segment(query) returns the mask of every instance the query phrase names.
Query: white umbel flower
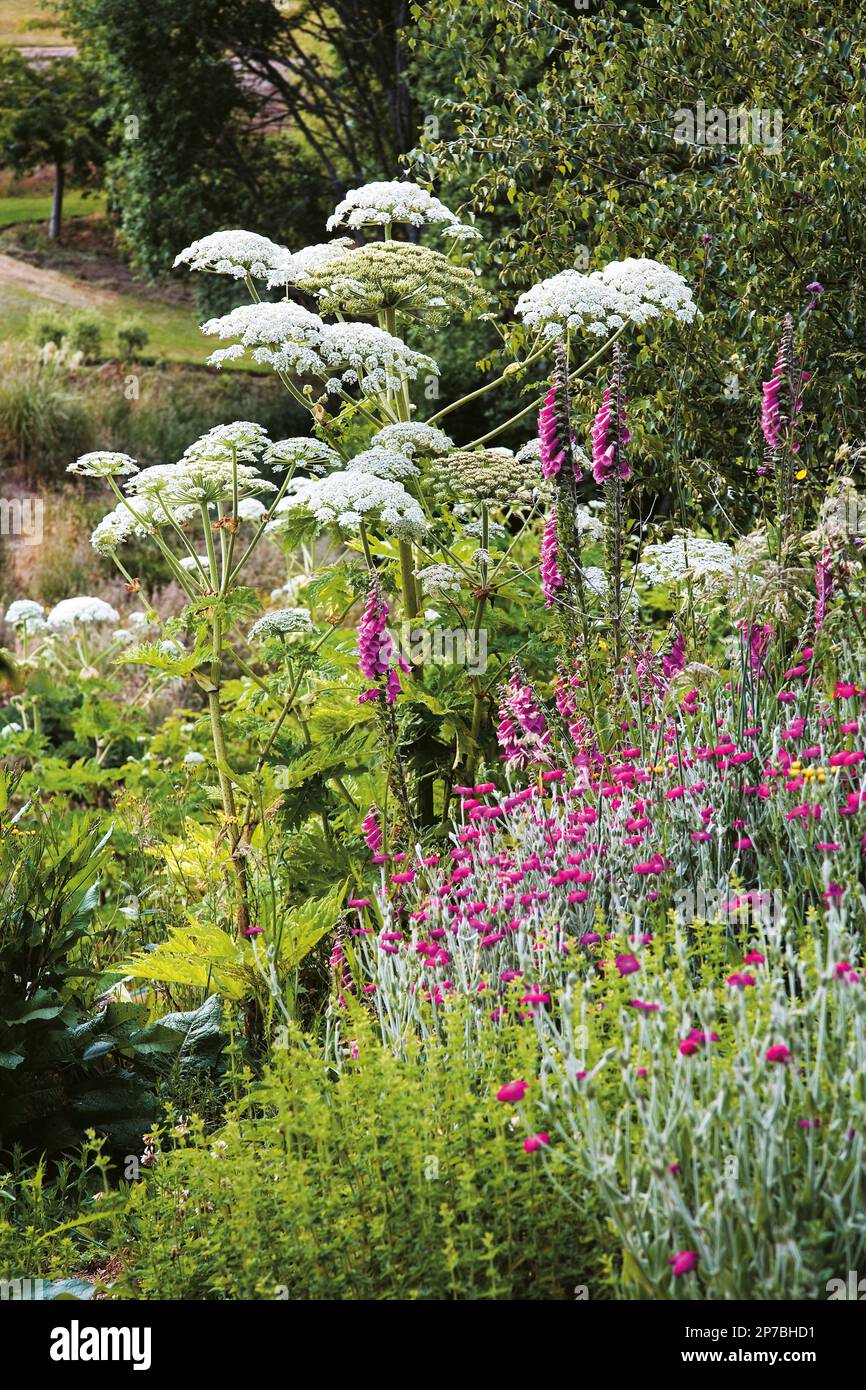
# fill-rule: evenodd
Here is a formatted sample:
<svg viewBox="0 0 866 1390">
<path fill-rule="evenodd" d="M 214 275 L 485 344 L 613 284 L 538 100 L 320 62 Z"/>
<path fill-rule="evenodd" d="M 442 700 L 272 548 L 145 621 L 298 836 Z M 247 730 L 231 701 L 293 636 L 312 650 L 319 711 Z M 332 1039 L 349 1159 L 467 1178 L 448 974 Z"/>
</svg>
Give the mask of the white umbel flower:
<svg viewBox="0 0 866 1390">
<path fill-rule="evenodd" d="M 435 456 L 447 454 L 455 448 L 454 443 L 444 431 L 423 422 L 399 422 L 386 425 L 373 438 L 371 442 L 372 446 L 380 446 L 387 449 L 395 449 L 411 458 L 417 453 Z"/>
<path fill-rule="evenodd" d="M 373 325 L 358 321 L 325 325 L 321 337 L 320 349 L 323 361 L 329 369 L 327 387 L 336 392 L 341 385 L 358 385 L 363 395 L 371 395 L 390 390 L 399 390 L 405 378 L 414 380 L 422 370 L 438 376 L 438 366 L 429 356 L 412 350 L 399 338 Z"/>
<path fill-rule="evenodd" d="M 194 750 L 188 750 L 184 755 L 182 761 L 184 765 L 191 766 L 204 764 L 206 760 L 204 755 Z"/>
<path fill-rule="evenodd" d="M 138 471 L 138 465 L 130 456 L 124 453 L 105 451 L 94 451 L 81 456 L 67 467 L 67 472 L 81 476 L 94 477 L 120 476 L 133 474 Z"/>
<path fill-rule="evenodd" d="M 445 563 L 435 563 L 415 571 L 415 576 L 420 582 L 424 590 L 429 593 L 444 593 L 460 591 L 461 579 L 457 571 Z"/>
<path fill-rule="evenodd" d="M 284 286 L 303 288 L 304 281 L 311 272 L 320 270 L 330 262 L 342 258 L 354 247 L 355 243 L 348 237 L 342 237 L 329 242 L 311 245 L 293 253 L 286 252 L 285 258 L 268 276 L 269 287 Z"/>
<path fill-rule="evenodd" d="M 266 614 L 255 622 L 248 633 L 249 640 L 256 641 L 275 636 L 285 636 L 301 633 L 310 633 L 313 629 L 310 610 L 304 608 L 282 608 Z"/>
<path fill-rule="evenodd" d="M 540 329 L 547 338 L 557 338 L 567 329 L 576 332 L 585 331 L 594 336 L 607 336 L 626 321 L 626 304 L 617 291 L 600 280 L 570 268 L 536 284 L 519 298 L 516 305 L 516 313 L 521 316 L 528 327 Z"/>
<path fill-rule="evenodd" d="M 353 227 L 384 226 L 403 224 L 419 227 L 431 223 L 444 223 L 449 228 L 463 226 L 455 214 L 426 190 L 411 181 L 381 181 L 371 183 L 350 191 L 338 205 L 326 224 L 329 231 L 341 225 Z"/>
<path fill-rule="evenodd" d="M 91 546 L 99 556 L 109 557 L 115 554 L 120 546 L 139 528 L 131 511 L 123 503 L 119 505 L 102 519 L 91 534 Z"/>
<path fill-rule="evenodd" d="M 229 348 L 216 350 L 208 359 L 209 364 L 220 366 L 225 360 L 237 360 L 250 348 L 255 361 L 279 370 L 300 375 L 324 375 L 324 369 L 319 353 L 320 336 L 324 326 L 323 320 L 300 305 L 287 301 L 278 303 L 261 303 L 238 306 L 227 314 L 207 321 L 201 325 L 201 333 L 224 340 L 235 338 L 240 340 Z"/>
<path fill-rule="evenodd" d="M 629 322 L 639 326 L 663 314 L 670 314 L 681 322 L 691 322 L 696 311 L 691 289 L 683 277 L 654 259 L 630 259 L 612 262 L 601 271 L 584 274 L 573 269 L 565 270 L 535 285 L 518 300 L 515 310 L 529 327 L 539 329 L 548 338 L 560 337 L 565 330 L 585 331 L 594 336 L 607 336 Z"/>
<path fill-rule="evenodd" d="M 728 576 L 733 572 L 734 554 L 730 545 L 707 538 L 691 535 L 686 537 L 680 536 L 661 544 L 648 545 L 644 550 L 638 567 L 642 576 L 652 583 L 678 584 L 690 576 L 697 579 L 710 579 L 715 576 Z"/>
<path fill-rule="evenodd" d="M 29 599 L 14 600 L 9 606 L 4 616 L 5 623 L 13 628 L 20 629 L 27 627 L 31 632 L 44 627 L 45 608 L 40 603 Z"/>
<path fill-rule="evenodd" d="M 48 626 L 55 631 L 70 631 L 77 626 L 86 627 L 117 623 L 120 619 L 119 613 L 108 603 L 98 598 L 89 596 L 76 596 L 62 600 L 51 609 L 47 617 Z"/>
<path fill-rule="evenodd" d="M 249 497 L 241 500 L 238 505 L 237 512 L 238 519 L 245 521 L 260 521 L 266 514 L 266 509 L 263 503 L 257 498 Z"/>
<path fill-rule="evenodd" d="M 266 430 L 258 423 L 246 421 L 235 421 L 230 423 L 213 427 L 185 450 L 183 459 L 203 459 L 216 462 L 231 462 L 236 458 L 239 462 L 256 463 L 270 444 L 270 440 Z"/>
<path fill-rule="evenodd" d="M 340 457 L 332 447 L 318 440 L 304 437 L 290 437 L 271 444 L 265 453 L 263 463 L 274 472 L 279 473 L 290 467 L 304 466 L 310 474 L 321 474 L 341 466 Z"/>
<path fill-rule="evenodd" d="M 689 323 L 695 318 L 696 310 L 691 288 L 684 277 L 662 263 L 648 258 L 628 258 L 622 261 L 611 262 L 600 272 L 594 273 L 602 282 L 623 298 L 627 318 L 637 326 L 664 314 L 670 314 L 680 322 Z"/>
<path fill-rule="evenodd" d="M 185 263 L 191 269 L 226 275 L 238 279 L 243 279 L 248 275 L 257 279 L 266 279 L 290 253 L 287 249 L 260 235 L 242 230 L 229 230 L 213 233 L 194 242 L 179 253 L 174 262 L 175 267 Z"/>
<path fill-rule="evenodd" d="M 336 524 L 345 532 L 358 533 L 362 521 L 378 520 L 392 534 L 402 539 L 416 539 L 426 528 L 426 521 L 420 505 L 405 489 L 399 481 L 381 478 L 372 473 L 339 471 L 318 480 L 297 480 L 299 485 L 291 497 L 285 498 L 278 508 L 278 512 L 303 508 L 309 511 L 321 525 Z"/>
<path fill-rule="evenodd" d="M 370 448 L 353 457 L 346 466 L 348 472 L 367 472 L 386 479 L 400 479 L 419 476 L 420 469 L 404 454 L 395 450 L 372 445 Z"/>
</svg>

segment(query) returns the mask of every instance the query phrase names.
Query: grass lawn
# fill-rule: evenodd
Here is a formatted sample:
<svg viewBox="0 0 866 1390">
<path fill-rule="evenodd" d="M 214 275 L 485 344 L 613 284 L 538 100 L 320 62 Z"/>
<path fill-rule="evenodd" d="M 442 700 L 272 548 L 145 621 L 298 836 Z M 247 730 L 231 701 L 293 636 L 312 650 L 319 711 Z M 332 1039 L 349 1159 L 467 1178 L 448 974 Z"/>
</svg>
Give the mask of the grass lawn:
<svg viewBox="0 0 866 1390">
<path fill-rule="evenodd" d="M 50 11 L 43 9 L 38 0 L 0 0 L 0 42 L 26 46 L 54 46 L 68 42 L 61 30 L 55 26 L 55 20 Z M 36 27 L 45 22 L 49 27 Z"/>
<path fill-rule="evenodd" d="M 128 295 L 116 295 L 93 306 L 92 313 L 98 316 L 103 325 L 104 351 L 108 354 L 112 353 L 114 335 L 119 327 L 133 322 L 140 323 L 151 336 L 143 354 L 165 361 L 202 364 L 214 345 L 199 334 L 195 312 L 182 306 L 166 305 Z M 0 283 L 0 341 L 19 340 L 27 335 L 30 311 L 60 305 L 65 311 L 70 307 L 49 293 L 34 293 L 19 286 Z"/>
<path fill-rule="evenodd" d="M 27 223 L 49 222 L 52 200 L 50 193 L 0 195 L 0 228 Z M 97 193 L 86 196 L 82 191 L 73 189 L 67 192 L 64 198 L 63 213 L 64 219 L 99 212 L 104 208 L 105 200 L 103 194 Z"/>
</svg>

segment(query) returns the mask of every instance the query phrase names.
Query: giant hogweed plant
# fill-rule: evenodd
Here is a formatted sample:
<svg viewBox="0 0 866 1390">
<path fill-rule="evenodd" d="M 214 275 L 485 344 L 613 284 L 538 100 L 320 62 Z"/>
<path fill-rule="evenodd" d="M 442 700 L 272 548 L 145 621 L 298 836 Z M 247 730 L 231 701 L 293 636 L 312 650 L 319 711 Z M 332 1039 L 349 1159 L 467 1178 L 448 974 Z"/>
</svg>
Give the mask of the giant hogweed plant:
<svg viewBox="0 0 866 1390">
<path fill-rule="evenodd" d="M 344 737 L 357 725 L 371 727 L 384 752 L 381 792 L 390 840 L 416 836 L 447 810 L 455 770 L 475 768 L 491 690 L 481 671 L 460 672 L 465 696 L 438 698 L 422 661 L 409 662 L 388 631 L 399 621 L 423 625 L 435 600 L 468 644 L 480 637 L 494 603 L 526 600 L 533 590 L 521 563 L 521 539 L 543 506 L 553 455 L 572 448 L 573 428 L 565 395 L 555 442 L 531 446 L 515 454 L 494 445 L 495 438 L 538 409 L 555 354 L 562 384 L 587 374 L 629 329 L 663 317 L 690 323 L 696 312 L 690 288 L 676 272 L 652 260 L 626 260 L 585 275 L 570 269 L 533 287 L 515 306 L 522 326 L 501 329 L 507 362 L 501 373 L 449 404 L 438 404 L 436 363 L 404 339 L 487 310 L 475 273 L 460 257 L 478 233 L 417 184 L 375 183 L 347 194 L 328 223 L 351 233 L 295 253 L 251 232 L 220 231 L 191 244 L 176 259 L 194 270 L 228 276 L 245 288 L 251 301 L 203 324 L 203 333 L 231 344 L 212 353 L 212 364 L 248 358 L 272 370 L 287 391 L 310 411 L 311 437 L 272 442 L 261 428 L 244 421 L 216 428 L 191 445 L 179 462 L 140 470 L 129 456 L 94 452 L 69 465 L 72 473 L 105 479 L 117 502 L 94 532 L 93 546 L 116 562 L 133 592 L 141 586 L 123 561 L 123 545 L 133 536 L 150 538 L 188 601 L 183 619 L 195 632 L 193 649 L 178 656 L 147 644 L 127 657 L 199 683 L 207 701 L 223 820 L 235 873 L 238 930 L 250 931 L 247 881 L 249 845 L 262 808 L 257 788 L 279 736 L 290 723 L 308 746 L 310 701 L 350 678 L 339 629 L 356 603 L 365 603 L 359 634 L 359 666 L 366 683 Z M 278 639 L 280 661 L 271 679 L 244 659 L 233 633 L 260 608 L 254 585 L 256 552 L 269 537 L 290 548 L 326 531 L 340 556 L 307 585 L 315 608 L 284 608 L 260 618 L 249 636 Z M 273 720 L 251 777 L 240 776 L 227 743 L 224 695 L 228 668 L 241 670 L 273 704 Z M 541 374 L 527 406 L 481 439 L 454 443 L 442 425 L 460 406 L 516 377 L 528 378 L 534 366 Z M 325 779 L 338 803 L 357 810 L 347 782 L 334 768 Z M 601 440 L 605 474 L 622 475 L 618 454 Z M 410 239 L 424 226 L 443 238 L 444 251 Z M 421 736 L 431 721 L 437 726 L 434 757 Z M 244 520 L 252 517 L 252 534 L 242 539 Z M 260 288 L 283 298 L 262 301 Z M 621 496 L 611 481 L 609 504 Z"/>
</svg>

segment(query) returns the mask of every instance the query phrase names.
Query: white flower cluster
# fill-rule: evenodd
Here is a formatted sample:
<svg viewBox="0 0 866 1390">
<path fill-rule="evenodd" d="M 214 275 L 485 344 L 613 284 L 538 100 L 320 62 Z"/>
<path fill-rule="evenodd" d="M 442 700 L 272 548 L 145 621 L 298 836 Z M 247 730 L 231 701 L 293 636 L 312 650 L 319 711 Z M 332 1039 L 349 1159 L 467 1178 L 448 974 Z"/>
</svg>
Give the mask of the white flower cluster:
<svg viewBox="0 0 866 1390">
<path fill-rule="evenodd" d="M 45 609 L 41 604 L 33 600 L 23 599 L 13 601 L 5 612 L 4 619 L 5 623 L 14 628 L 19 630 L 26 627 L 31 633 L 45 629 Z"/>
<path fill-rule="evenodd" d="M 355 246 L 350 238 L 342 237 L 329 242 L 316 244 L 306 247 L 295 253 L 286 252 L 279 264 L 268 276 L 268 286 L 273 287 L 281 287 L 290 286 L 303 288 L 306 277 L 312 273 L 321 269 L 332 261 L 341 258 Z"/>
<path fill-rule="evenodd" d="M 257 641 L 274 636 L 285 636 L 298 633 L 307 633 L 313 630 L 310 609 L 300 608 L 282 608 L 266 614 L 253 625 L 248 634 L 249 640 Z"/>
<path fill-rule="evenodd" d="M 324 326 L 320 354 L 330 374 L 326 389 L 336 392 L 342 384 L 357 384 L 364 395 L 378 394 L 387 390 L 398 391 L 404 379 L 415 379 L 421 370 L 438 376 L 438 366 L 429 356 L 412 350 L 399 338 L 373 325 L 359 322 L 347 322 Z"/>
<path fill-rule="evenodd" d="M 419 476 L 420 469 L 403 453 L 377 445 L 373 445 L 352 458 L 346 466 L 347 471 L 372 473 L 381 478 L 388 479 L 399 479 Z"/>
<path fill-rule="evenodd" d="M 700 579 L 731 575 L 734 561 L 733 551 L 730 545 L 704 537 L 690 535 L 645 547 L 638 567 L 641 575 L 651 583 L 672 584 L 680 583 L 689 576 Z"/>
<path fill-rule="evenodd" d="M 604 526 L 602 521 L 595 511 L 591 510 L 589 506 L 579 506 L 575 508 L 574 519 L 576 529 L 580 539 L 586 539 L 590 544 L 601 540 L 604 533 Z"/>
<path fill-rule="evenodd" d="M 244 463 L 256 463 L 271 443 L 265 428 L 256 422 L 236 421 L 213 427 L 185 450 L 183 460 L 192 459 L 231 463 L 234 458 Z"/>
<path fill-rule="evenodd" d="M 430 593 L 444 593 L 460 591 L 461 583 L 460 574 L 450 566 L 444 563 L 435 563 L 415 571 L 415 576 L 420 582 L 424 590 Z"/>
<path fill-rule="evenodd" d="M 320 337 L 325 325 L 319 316 L 292 302 L 285 301 L 278 303 L 257 303 L 238 306 L 227 314 L 208 320 L 200 326 L 202 333 L 223 340 L 240 339 L 229 348 L 215 350 L 207 360 L 212 365 L 221 366 L 224 361 L 238 359 L 251 347 L 254 361 L 279 370 L 300 375 L 324 375 L 323 364 L 319 353 Z"/>
<path fill-rule="evenodd" d="M 599 278 L 568 269 L 542 281 L 520 296 L 516 305 L 516 312 L 529 328 L 540 328 L 548 339 L 561 336 L 564 329 L 587 332 L 594 336 L 607 336 L 625 323 L 625 306 L 620 296 Z"/>
<path fill-rule="evenodd" d="M 249 347 L 254 360 L 290 375 L 319 377 L 334 394 L 345 385 L 358 384 L 364 395 L 399 389 L 404 378 L 414 379 L 421 369 L 438 375 L 438 367 L 429 357 L 411 350 L 402 340 L 371 324 L 344 322 L 329 324 L 296 303 L 284 302 L 276 304 L 263 303 L 240 306 L 224 316 L 206 321 L 202 326 L 202 333 L 222 339 L 237 338 L 241 340 L 228 348 L 215 351 L 208 360 L 213 366 L 242 357 Z"/>
<path fill-rule="evenodd" d="M 371 445 L 391 449 L 395 449 L 411 458 L 417 453 L 435 456 L 447 454 L 455 447 L 453 442 L 444 431 L 423 422 L 399 422 L 386 425 L 372 438 Z"/>
<path fill-rule="evenodd" d="M 113 556 L 134 531 L 141 531 L 145 528 L 138 525 L 131 511 L 123 503 L 119 505 L 102 519 L 91 534 L 91 546 L 97 554 L 104 557 Z"/>
<path fill-rule="evenodd" d="M 228 230 L 210 234 L 192 243 L 177 255 L 173 266 L 187 264 L 191 270 L 198 270 L 226 275 L 242 280 L 248 275 L 254 278 L 265 279 L 282 264 L 290 254 L 287 249 L 260 235 L 242 230 Z"/>
<path fill-rule="evenodd" d="M 664 264 L 649 258 L 627 258 L 622 261 L 611 262 L 599 273 L 602 281 L 622 298 L 625 306 L 625 316 L 637 326 L 665 313 L 671 314 L 680 322 L 689 323 L 695 318 L 696 310 L 691 288 L 683 277 Z"/>
<path fill-rule="evenodd" d="M 371 183 L 350 191 L 338 205 L 326 224 L 329 231 L 343 224 L 352 227 L 379 226 L 405 224 L 418 227 L 432 223 L 444 223 L 449 232 L 454 228 L 460 229 L 458 235 L 463 232 L 464 226 L 448 208 L 426 190 L 411 181 L 382 181 Z"/>
<path fill-rule="evenodd" d="M 340 457 L 332 447 L 318 440 L 304 437 L 290 437 L 271 444 L 264 454 L 264 463 L 276 473 L 284 472 L 288 467 L 304 466 L 310 474 L 322 474 L 340 466 Z"/>
<path fill-rule="evenodd" d="M 81 476 L 98 477 L 128 475 L 138 472 L 138 466 L 130 456 L 124 453 L 105 451 L 94 451 L 81 456 L 67 467 L 67 472 Z"/>
<path fill-rule="evenodd" d="M 51 609 L 47 617 L 47 624 L 54 631 L 70 631 L 77 627 L 86 627 L 117 623 L 120 619 L 119 613 L 109 604 L 101 599 L 89 596 L 77 596 L 62 600 Z"/>
<path fill-rule="evenodd" d="M 601 271 L 584 274 L 573 269 L 565 270 L 535 285 L 518 300 L 515 310 L 529 327 L 540 329 L 548 338 L 559 337 L 565 329 L 583 330 L 595 336 L 607 336 L 628 322 L 639 326 L 664 313 L 672 314 L 678 321 L 690 323 L 697 310 L 690 286 L 681 275 L 659 262 L 646 258 L 613 261 Z"/>
<path fill-rule="evenodd" d="M 322 525 L 335 523 L 344 531 L 355 533 L 359 531 L 361 522 L 379 520 L 386 530 L 401 539 L 416 539 L 426 528 L 426 520 L 419 504 L 398 481 L 379 477 L 372 473 L 360 471 L 339 471 L 320 479 L 295 479 L 289 493 L 277 507 L 277 515 L 304 508 Z M 280 529 L 278 519 L 273 529 Z"/>
</svg>

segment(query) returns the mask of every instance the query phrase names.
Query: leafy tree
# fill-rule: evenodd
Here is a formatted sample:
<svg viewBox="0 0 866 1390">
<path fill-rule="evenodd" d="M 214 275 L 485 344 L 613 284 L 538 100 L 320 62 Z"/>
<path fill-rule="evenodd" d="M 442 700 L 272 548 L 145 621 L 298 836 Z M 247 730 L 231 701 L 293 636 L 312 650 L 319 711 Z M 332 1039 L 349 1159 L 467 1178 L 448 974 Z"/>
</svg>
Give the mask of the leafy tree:
<svg viewBox="0 0 866 1390">
<path fill-rule="evenodd" d="M 648 348 L 639 344 L 630 389 L 655 439 L 654 457 L 689 457 L 724 509 L 750 508 L 760 441 L 755 404 L 774 361 L 783 314 L 806 310 L 806 285 L 818 279 L 826 290 L 810 320 L 807 365 L 814 371 L 803 416 L 809 438 L 802 459 L 825 482 L 839 440 L 862 434 L 866 344 L 864 195 L 866 191 L 864 72 L 866 18 L 853 9 L 841 17 L 801 0 L 781 6 L 747 0 L 593 4 L 592 12 L 544 0 L 491 0 L 482 7 L 460 0 L 441 0 L 437 5 L 415 4 L 414 64 L 441 120 L 441 136 L 418 157 L 421 171 L 470 191 L 478 215 L 496 213 L 500 281 L 515 293 L 570 265 L 592 269 L 615 257 L 648 255 L 667 261 L 701 285 L 702 319 L 693 335 L 683 335 L 660 375 Z M 769 112 L 769 136 L 781 118 L 781 139 L 739 139 L 741 109 Z M 725 117 L 727 144 L 709 139 L 714 107 Z M 449 64 L 454 84 L 436 87 L 424 74 Z M 705 108 L 704 140 L 683 118 L 699 116 L 699 101 Z M 667 462 L 656 465 L 655 487 L 666 489 Z"/>
<path fill-rule="evenodd" d="M 98 124 L 94 119 L 96 101 L 81 64 L 69 57 L 51 60 L 38 67 L 29 62 L 15 47 L 0 49 L 0 158 L 19 175 L 25 175 L 46 164 L 53 165 L 55 173 L 49 236 L 56 240 L 61 236 L 63 199 L 66 174 L 70 166 L 79 183 L 91 182 L 105 155 Z"/>
<path fill-rule="evenodd" d="M 188 0 L 181 8 L 172 0 L 152 0 L 143 10 L 120 0 L 65 0 L 66 19 L 103 95 L 114 135 L 109 185 L 122 230 L 140 267 L 153 276 L 167 269 L 179 247 L 215 228 L 248 223 L 258 232 L 294 242 L 311 240 L 325 213 L 350 184 L 372 177 L 392 177 L 398 157 L 414 140 L 413 116 L 405 83 L 399 34 L 408 6 L 389 0 L 281 5 L 265 0 Z"/>
</svg>

